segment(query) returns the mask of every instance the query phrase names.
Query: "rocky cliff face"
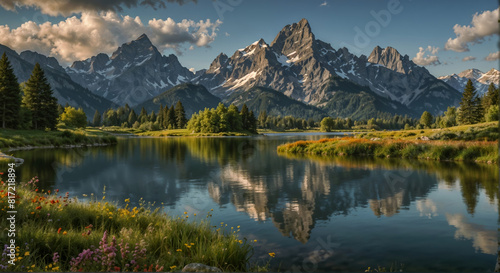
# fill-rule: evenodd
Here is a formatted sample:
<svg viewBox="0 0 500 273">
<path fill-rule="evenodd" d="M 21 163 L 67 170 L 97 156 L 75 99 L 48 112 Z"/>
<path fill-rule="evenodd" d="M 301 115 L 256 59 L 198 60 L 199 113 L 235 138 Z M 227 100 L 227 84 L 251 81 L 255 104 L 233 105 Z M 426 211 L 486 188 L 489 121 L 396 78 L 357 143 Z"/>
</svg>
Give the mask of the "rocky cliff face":
<svg viewBox="0 0 500 273">
<path fill-rule="evenodd" d="M 141 35 L 138 39 L 124 44 L 115 51 L 111 57 L 102 53 L 83 61 L 74 62 L 72 66 L 67 68 L 66 70 L 73 80 L 86 87 L 94 93 L 110 100 L 120 105 L 127 103 L 130 105 L 136 105 L 158 95 L 167 90 L 175 86 L 188 81 L 195 75 L 180 64 L 175 55 L 163 56 L 151 42 L 146 35 Z"/>
</svg>

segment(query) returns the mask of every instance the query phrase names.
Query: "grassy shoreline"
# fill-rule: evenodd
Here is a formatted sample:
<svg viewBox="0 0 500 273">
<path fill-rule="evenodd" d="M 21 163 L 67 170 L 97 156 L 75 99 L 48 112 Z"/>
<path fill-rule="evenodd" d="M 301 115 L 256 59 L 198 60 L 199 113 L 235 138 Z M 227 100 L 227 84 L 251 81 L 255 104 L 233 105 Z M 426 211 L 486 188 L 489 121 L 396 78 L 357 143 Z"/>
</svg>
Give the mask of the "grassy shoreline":
<svg viewBox="0 0 500 273">
<path fill-rule="evenodd" d="M 52 271 L 82 271 L 87 272 L 96 271 L 180 271 L 185 265 L 195 262 L 217 267 L 225 271 L 265 270 L 261 267 L 250 267 L 249 260 L 253 252 L 252 243 L 239 238 L 236 230 L 222 225 L 216 229 L 211 226 L 209 221 L 212 212 L 208 211 L 206 215 L 184 215 L 176 217 L 169 216 L 162 212 L 160 208 L 152 209 L 151 205 L 139 200 L 139 207 L 129 207 L 130 200 L 125 200 L 125 205 L 120 207 L 116 204 L 106 202 L 104 192 L 101 198 L 93 197 L 85 201 L 70 197 L 68 193 L 62 194 L 57 191 L 40 192 L 37 187 L 38 178 L 34 178 L 29 182 L 17 184 L 16 217 L 16 243 L 18 255 L 14 266 L 7 263 L 9 258 L 4 255 L 0 258 L 0 271 Z M 7 184 L 2 182 L 0 188 L 1 226 L 8 226 L 7 213 L 8 207 Z M 189 216 L 197 221 L 188 221 Z M 8 251 L 5 247 L 3 253 Z"/>
<path fill-rule="evenodd" d="M 98 130 L 87 129 L 85 130 L 69 130 L 51 131 L 47 132 L 38 130 L 20 130 L 0 129 L 0 151 L 3 152 L 26 149 L 39 148 L 71 148 L 85 146 L 96 146 L 116 144 L 117 140 L 115 136 Z"/>
<path fill-rule="evenodd" d="M 435 141 L 413 140 L 373 139 L 372 140 L 360 138 L 345 137 L 341 138 L 323 139 L 316 141 L 299 141 L 278 146 L 277 150 L 279 153 L 306 154 L 322 156 L 362 156 L 378 158 L 399 158 L 418 159 L 448 161 L 469 161 L 493 163 L 498 162 L 498 142 L 486 141 Z"/>
<path fill-rule="evenodd" d="M 471 161 L 491 163 L 498 163 L 498 145 L 499 131 L 498 122 L 488 122 L 472 125 L 464 125 L 441 129 L 402 130 L 396 131 L 377 131 L 360 133 L 350 137 L 330 139 L 324 139 L 317 141 L 300 141 L 282 145 L 277 148 L 278 153 L 302 154 L 327 157 L 344 156 L 360 156 L 376 158 L 400 158 L 451 161 Z"/>
</svg>

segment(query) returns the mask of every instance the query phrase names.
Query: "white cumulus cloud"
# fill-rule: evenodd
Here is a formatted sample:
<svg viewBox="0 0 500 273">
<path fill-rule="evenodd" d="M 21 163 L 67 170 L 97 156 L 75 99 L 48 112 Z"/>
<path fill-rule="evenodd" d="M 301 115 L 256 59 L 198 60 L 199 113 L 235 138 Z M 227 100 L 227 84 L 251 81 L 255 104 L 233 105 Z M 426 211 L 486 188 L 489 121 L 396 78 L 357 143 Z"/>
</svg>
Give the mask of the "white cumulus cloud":
<svg viewBox="0 0 500 273">
<path fill-rule="evenodd" d="M 454 51 L 459 52 L 464 52 L 469 51 L 469 44 L 481 43 L 486 37 L 494 35 L 498 35 L 499 31 L 499 25 L 498 21 L 499 15 L 499 7 L 495 10 L 491 11 L 485 11 L 482 13 L 478 13 L 474 14 L 472 20 L 471 25 L 464 26 L 456 24 L 453 28 L 456 38 L 449 38 L 445 45 L 445 49 Z"/>
<path fill-rule="evenodd" d="M 42 24 L 38 24 L 32 21 L 27 22 L 17 28 L 12 29 L 7 25 L 0 25 L 0 43 L 18 51 L 30 50 L 54 57 L 63 62 L 70 62 L 88 58 L 101 52 L 110 53 L 123 43 L 133 40 L 145 32 L 154 44 L 158 47 L 160 51 L 169 48 L 179 51 L 184 44 L 193 46 L 204 47 L 214 41 L 217 35 L 218 27 L 222 22 L 218 20 L 212 23 L 209 19 L 202 21 L 184 20 L 177 22 L 170 18 L 165 20 L 155 19 L 149 20 L 146 25 L 139 17 L 123 16 L 118 15 L 114 12 L 83 12 L 80 17 L 74 16 L 57 23 L 46 22 Z"/>
<path fill-rule="evenodd" d="M 500 51 L 496 51 L 498 52 L 491 53 L 484 59 L 487 61 L 495 61 L 500 59 Z"/>
<path fill-rule="evenodd" d="M 468 57 L 465 57 L 461 60 L 465 62 L 467 61 L 471 61 L 476 60 L 476 57 L 470 56 L 466 56 Z"/>
<path fill-rule="evenodd" d="M 98 0 L 0 0 L 0 6 L 7 10 L 15 11 L 19 8 L 26 7 L 34 7 L 38 9 L 43 13 L 53 16 L 61 15 L 66 16 L 77 13 L 80 13 L 88 11 L 121 11 L 125 7 L 129 8 L 139 6 L 137 5 L 146 6 L 150 6 L 154 8 L 166 8 L 166 3 L 170 2 L 177 3 L 181 5 L 185 3 L 192 2 L 196 3 L 198 0 L 104 0 L 106 1 Z"/>
<path fill-rule="evenodd" d="M 415 64 L 423 66 L 434 65 L 436 65 L 441 64 L 438 57 L 436 55 L 440 49 L 437 47 L 428 46 L 427 48 L 419 47 L 419 52 L 417 52 L 416 56 L 412 60 Z"/>
</svg>

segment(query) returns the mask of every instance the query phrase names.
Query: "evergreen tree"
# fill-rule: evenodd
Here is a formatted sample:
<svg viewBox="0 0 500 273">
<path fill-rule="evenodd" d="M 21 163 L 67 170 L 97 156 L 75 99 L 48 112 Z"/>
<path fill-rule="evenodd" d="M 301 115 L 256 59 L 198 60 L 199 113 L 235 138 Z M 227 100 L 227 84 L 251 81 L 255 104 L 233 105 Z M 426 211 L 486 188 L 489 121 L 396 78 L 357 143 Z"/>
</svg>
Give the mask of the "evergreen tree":
<svg viewBox="0 0 500 273">
<path fill-rule="evenodd" d="M 249 112 L 248 119 L 248 126 L 247 130 L 253 133 L 257 133 L 257 120 L 254 114 L 253 110 Z"/>
<path fill-rule="evenodd" d="M 160 106 L 157 118 L 158 125 L 160 129 L 164 128 L 164 115 L 165 117 L 163 106 L 161 103 Z"/>
<path fill-rule="evenodd" d="M 185 115 L 185 111 L 183 106 L 180 100 L 176 103 L 175 110 L 176 122 L 177 128 L 181 129 L 185 127 L 187 122 L 186 116 Z"/>
<path fill-rule="evenodd" d="M 168 129 L 169 122 L 167 120 L 168 116 L 168 112 L 169 108 L 168 105 L 164 105 L 166 106 L 163 109 L 163 127 L 164 129 Z"/>
<path fill-rule="evenodd" d="M 500 103 L 499 90 L 499 89 L 494 87 L 496 86 L 492 83 L 491 83 L 488 88 L 488 90 L 486 94 L 484 96 L 482 100 L 483 108 L 486 112 L 492 105 L 497 105 Z"/>
<path fill-rule="evenodd" d="M 97 109 L 96 110 L 94 114 L 93 121 L 92 123 L 94 127 L 99 127 L 101 124 L 101 115 Z"/>
<path fill-rule="evenodd" d="M 154 122 L 156 121 L 157 117 L 154 111 L 154 109 L 149 116 L 149 121 Z"/>
<path fill-rule="evenodd" d="M 147 112 L 143 106 L 140 113 L 140 114 L 137 119 L 137 122 L 138 120 L 140 124 L 142 124 L 148 121 L 148 117 Z"/>
<path fill-rule="evenodd" d="M 3 128 L 16 128 L 19 121 L 20 116 L 21 102 L 21 93 L 19 84 L 9 61 L 7 57 L 5 51 L 0 60 L 0 125 Z"/>
<path fill-rule="evenodd" d="M 132 126 L 137 120 L 137 116 L 134 110 L 131 110 L 130 112 L 127 120 L 128 124 Z"/>
<path fill-rule="evenodd" d="M 23 104 L 32 112 L 32 127 L 35 129 L 42 129 L 46 128 L 55 129 L 57 121 L 58 115 L 57 99 L 53 96 L 53 92 L 45 76 L 43 71 L 38 63 L 36 63 L 30 79 L 26 82 L 24 91 Z"/>
<path fill-rule="evenodd" d="M 249 119 L 249 111 L 247 106 L 245 105 L 247 104 L 243 104 L 240 114 L 241 115 L 242 127 L 244 130 L 248 130 L 249 126 L 250 128 Z"/>
<path fill-rule="evenodd" d="M 476 123 L 480 121 L 480 117 L 478 117 L 480 107 L 475 88 L 473 85 L 471 80 L 469 79 L 464 90 L 462 100 L 460 103 L 460 110 L 458 115 L 458 119 L 461 124 L 472 124 Z"/>
<path fill-rule="evenodd" d="M 259 112 L 258 121 L 258 126 L 262 128 L 266 128 L 267 127 L 266 125 L 267 115 L 268 117 L 266 110 Z"/>
<path fill-rule="evenodd" d="M 168 110 L 167 113 L 166 121 L 167 125 L 166 128 L 169 129 L 174 129 L 176 128 L 176 124 L 175 109 L 173 104 Z"/>
<path fill-rule="evenodd" d="M 63 114 L 64 113 L 64 109 L 66 109 L 60 104 L 58 104 L 58 114 L 59 116 Z"/>
</svg>

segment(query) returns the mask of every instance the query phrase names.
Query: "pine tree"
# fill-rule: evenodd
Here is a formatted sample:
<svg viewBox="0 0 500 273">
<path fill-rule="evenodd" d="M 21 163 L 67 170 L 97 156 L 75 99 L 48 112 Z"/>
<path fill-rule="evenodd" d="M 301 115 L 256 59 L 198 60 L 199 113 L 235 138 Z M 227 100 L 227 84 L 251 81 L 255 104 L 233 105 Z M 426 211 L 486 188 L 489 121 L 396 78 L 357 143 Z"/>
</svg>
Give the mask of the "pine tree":
<svg viewBox="0 0 500 273">
<path fill-rule="evenodd" d="M 24 91 L 23 104 L 32 112 L 32 125 L 34 129 L 42 129 L 47 128 L 54 129 L 57 123 L 58 111 L 57 99 L 53 96 L 53 92 L 45 76 L 43 71 L 38 63 L 36 63 L 30 79 L 26 82 Z"/>
<path fill-rule="evenodd" d="M 137 119 L 137 121 L 140 121 L 138 122 L 142 124 L 146 122 L 147 122 L 148 116 L 146 111 L 144 107 L 142 107 L 140 114 Z"/>
<path fill-rule="evenodd" d="M 160 104 L 159 112 L 158 113 L 157 120 L 159 127 L 160 128 L 164 128 L 163 123 L 164 125 L 164 111 L 163 106 L 164 105 Z"/>
<path fill-rule="evenodd" d="M 94 114 L 93 121 L 92 123 L 94 127 L 99 127 L 101 124 L 101 115 L 97 109 L 96 110 Z"/>
<path fill-rule="evenodd" d="M 187 122 L 184 108 L 180 100 L 176 103 L 175 110 L 176 122 L 177 128 L 181 129 L 184 128 Z"/>
<path fill-rule="evenodd" d="M 248 130 L 250 126 L 249 121 L 249 111 L 247 106 L 245 105 L 247 104 L 243 104 L 242 108 L 240 113 L 242 122 L 242 127 L 244 130 Z"/>
<path fill-rule="evenodd" d="M 268 116 L 266 110 L 264 110 L 260 112 L 258 118 L 258 123 L 259 127 L 264 128 L 266 128 L 266 124 L 267 116 Z"/>
<path fill-rule="evenodd" d="M 169 108 L 168 105 L 164 105 L 166 106 L 163 109 L 163 127 L 164 129 L 168 129 L 169 121 L 167 120 L 168 118 L 168 112 Z"/>
<path fill-rule="evenodd" d="M 127 121 L 130 126 L 132 126 L 137 120 L 137 116 L 134 110 L 131 110 L 128 117 Z"/>
<path fill-rule="evenodd" d="M 16 77 L 9 61 L 7 57 L 5 51 L 0 60 L 0 125 L 4 128 L 16 128 L 19 121 L 20 116 L 21 102 L 21 94 L 19 85 Z"/>
<path fill-rule="evenodd" d="M 460 109 L 458 119 L 461 124 L 472 124 L 476 123 L 480 121 L 478 116 L 480 108 L 480 104 L 477 96 L 475 87 L 473 85 L 471 80 L 469 79 L 464 90 L 462 100 L 460 103 Z"/>
<path fill-rule="evenodd" d="M 166 129 L 174 129 L 176 128 L 175 109 L 173 104 L 168 110 L 167 113 L 166 121 L 167 125 Z"/>
<path fill-rule="evenodd" d="M 257 120 L 254 114 L 253 110 L 249 112 L 248 119 L 248 130 L 253 133 L 257 133 Z"/>
<path fill-rule="evenodd" d="M 154 122 L 156 121 L 157 117 L 154 111 L 154 109 L 149 116 L 149 121 Z"/>
<path fill-rule="evenodd" d="M 491 83 L 488 88 L 488 90 L 486 94 L 484 96 L 482 100 L 483 108 L 486 112 L 492 105 L 497 105 L 500 103 L 499 96 L 499 89 L 495 88 L 495 84 Z"/>
</svg>

